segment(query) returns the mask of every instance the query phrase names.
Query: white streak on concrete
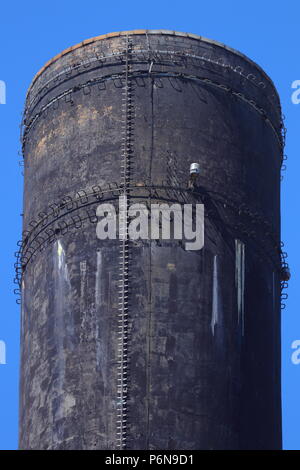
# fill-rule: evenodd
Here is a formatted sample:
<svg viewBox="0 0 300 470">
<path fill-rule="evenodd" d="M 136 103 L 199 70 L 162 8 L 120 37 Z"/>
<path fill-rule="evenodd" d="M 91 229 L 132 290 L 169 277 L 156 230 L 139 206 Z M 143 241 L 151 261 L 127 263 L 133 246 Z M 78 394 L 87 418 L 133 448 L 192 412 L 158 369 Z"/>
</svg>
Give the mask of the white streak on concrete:
<svg viewBox="0 0 300 470">
<path fill-rule="evenodd" d="M 101 287 L 101 281 L 102 261 L 102 251 L 97 251 L 97 259 L 96 276 L 95 295 L 95 299 L 96 307 L 100 305 L 101 299 L 102 290 Z"/>
<path fill-rule="evenodd" d="M 95 297 L 96 319 L 96 361 L 97 367 L 101 369 L 101 350 L 100 329 L 100 314 L 101 310 L 100 307 L 102 299 L 102 278 L 101 280 L 102 272 L 102 251 L 97 251 L 97 264 L 96 268 L 95 291 Z"/>
<path fill-rule="evenodd" d="M 63 277 L 68 284 L 70 284 L 69 277 L 68 268 L 65 259 L 65 252 L 61 243 L 59 239 L 56 243 L 57 243 L 58 264 L 58 270 L 62 272 Z"/>
<path fill-rule="evenodd" d="M 56 391 L 58 396 L 62 396 L 65 392 L 64 388 L 66 363 L 66 354 L 64 342 L 64 338 L 67 336 L 68 311 L 68 307 L 70 287 L 70 282 L 68 268 L 64 249 L 60 240 L 57 240 L 54 245 L 54 275 L 55 289 L 54 294 L 55 314 L 54 325 L 57 355 L 56 357 L 57 377 Z M 63 407 L 61 406 L 57 411 L 57 417 L 63 416 Z"/>
<path fill-rule="evenodd" d="M 245 278 L 245 247 L 244 243 L 237 239 L 235 241 L 235 282 L 237 294 L 238 323 L 241 327 L 242 336 L 244 336 L 244 325 L 245 321 L 244 316 L 244 300 Z"/>
<path fill-rule="evenodd" d="M 87 265 L 86 260 L 84 260 L 80 262 L 80 304 L 81 322 L 82 332 L 86 331 L 85 330 L 86 316 L 86 290 L 87 284 L 86 286 L 87 276 Z"/>
<path fill-rule="evenodd" d="M 212 306 L 211 327 L 212 333 L 214 336 L 215 331 L 215 327 L 218 323 L 219 301 L 219 295 L 218 274 L 218 260 L 217 255 L 214 256 L 213 265 L 213 276 L 212 297 Z"/>
</svg>

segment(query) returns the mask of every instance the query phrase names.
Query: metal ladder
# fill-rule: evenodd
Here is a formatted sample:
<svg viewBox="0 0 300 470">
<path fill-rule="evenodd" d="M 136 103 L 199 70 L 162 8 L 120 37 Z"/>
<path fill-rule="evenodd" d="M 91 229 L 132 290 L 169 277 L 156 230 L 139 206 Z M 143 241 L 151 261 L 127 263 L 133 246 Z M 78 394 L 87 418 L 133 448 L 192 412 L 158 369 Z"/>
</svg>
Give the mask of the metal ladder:
<svg viewBox="0 0 300 470">
<path fill-rule="evenodd" d="M 132 98 L 132 85 L 130 77 L 131 69 L 130 61 L 132 46 L 130 39 L 126 35 L 126 48 L 124 69 L 125 81 L 125 85 L 122 90 L 122 148 L 121 171 L 121 179 L 122 193 L 120 198 L 119 213 L 120 238 L 119 273 L 119 281 L 118 322 L 117 386 L 117 449 L 126 449 L 127 433 L 128 371 L 128 299 L 129 265 L 128 214 L 128 201 L 130 181 L 130 162 L 132 146 L 131 136 L 132 130 L 133 105 Z"/>
</svg>

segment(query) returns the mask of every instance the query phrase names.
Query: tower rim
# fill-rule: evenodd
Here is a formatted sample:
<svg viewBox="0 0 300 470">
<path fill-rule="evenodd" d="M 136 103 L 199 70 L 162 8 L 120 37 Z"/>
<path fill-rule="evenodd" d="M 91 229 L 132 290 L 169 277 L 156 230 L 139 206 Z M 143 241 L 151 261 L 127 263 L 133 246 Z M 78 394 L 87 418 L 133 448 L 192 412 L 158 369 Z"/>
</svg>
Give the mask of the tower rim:
<svg viewBox="0 0 300 470">
<path fill-rule="evenodd" d="M 276 96 L 280 102 L 279 94 L 273 81 L 260 65 L 238 50 L 227 45 L 219 41 L 207 38 L 203 36 L 191 33 L 165 29 L 138 29 L 134 30 L 130 30 L 107 33 L 102 35 L 92 37 L 67 48 L 47 61 L 39 70 L 35 75 L 27 91 L 27 96 L 37 80 L 44 72 L 51 65 L 64 56 L 80 48 L 99 41 L 114 38 L 125 36 L 150 35 L 161 35 L 183 37 L 206 43 L 207 44 L 211 44 L 226 50 L 238 56 L 250 64 L 251 66 L 256 68 L 271 85 L 274 89 Z"/>
</svg>

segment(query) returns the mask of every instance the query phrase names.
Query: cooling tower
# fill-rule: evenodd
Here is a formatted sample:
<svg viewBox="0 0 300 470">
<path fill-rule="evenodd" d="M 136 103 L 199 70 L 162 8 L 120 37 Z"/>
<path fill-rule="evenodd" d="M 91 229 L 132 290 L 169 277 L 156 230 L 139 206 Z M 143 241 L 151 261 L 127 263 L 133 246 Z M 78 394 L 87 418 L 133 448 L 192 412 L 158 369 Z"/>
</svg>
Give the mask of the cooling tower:
<svg viewBox="0 0 300 470">
<path fill-rule="evenodd" d="M 20 449 L 281 449 L 280 326 L 280 170 L 283 152 L 283 140 L 280 102 L 272 82 L 260 67 L 240 53 L 220 43 L 194 35 L 164 30 L 137 30 L 110 34 L 84 41 L 51 59 L 35 77 L 27 94 L 23 125 L 24 187 L 23 235 L 17 262 L 17 279 L 22 287 L 21 324 Z M 204 247 L 189 251 L 181 239 L 131 239 L 125 235 L 103 240 L 96 235 L 99 205 L 110 204 L 118 210 L 120 195 L 125 203 L 119 211 L 127 230 L 130 221 L 129 208 L 132 203 L 157 204 L 204 204 Z M 200 173 L 195 179 L 190 176 L 190 166 L 195 163 Z"/>
</svg>

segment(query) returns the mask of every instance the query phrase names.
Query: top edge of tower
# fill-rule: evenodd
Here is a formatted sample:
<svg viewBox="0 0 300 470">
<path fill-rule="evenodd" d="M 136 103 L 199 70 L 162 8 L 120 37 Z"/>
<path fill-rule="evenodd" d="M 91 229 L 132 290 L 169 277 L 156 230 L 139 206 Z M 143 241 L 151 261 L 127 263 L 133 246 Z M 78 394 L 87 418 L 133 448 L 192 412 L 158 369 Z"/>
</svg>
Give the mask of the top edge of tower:
<svg viewBox="0 0 300 470">
<path fill-rule="evenodd" d="M 37 73 L 34 77 L 28 89 L 28 93 L 35 82 L 49 66 L 64 56 L 79 48 L 89 45 L 95 42 L 107 39 L 116 38 L 122 36 L 147 35 L 162 35 L 182 37 L 192 39 L 217 46 L 230 52 L 242 58 L 252 66 L 259 70 L 266 80 L 268 80 L 274 88 L 277 95 L 278 95 L 275 84 L 265 71 L 259 65 L 244 54 L 237 50 L 224 44 L 224 43 L 195 34 L 164 29 L 138 29 L 134 30 L 113 32 L 93 37 L 85 40 L 62 51 L 47 62 Z"/>
</svg>

